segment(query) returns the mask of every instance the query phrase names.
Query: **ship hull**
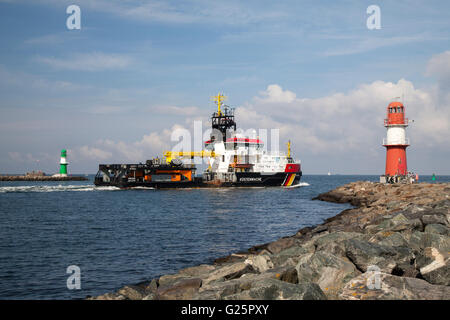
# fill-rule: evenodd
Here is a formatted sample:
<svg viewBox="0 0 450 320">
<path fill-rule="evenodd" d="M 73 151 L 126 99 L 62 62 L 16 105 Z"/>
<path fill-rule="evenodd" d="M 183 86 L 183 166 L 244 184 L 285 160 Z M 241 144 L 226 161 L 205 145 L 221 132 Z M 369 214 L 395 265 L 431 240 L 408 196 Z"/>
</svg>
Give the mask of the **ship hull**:
<svg viewBox="0 0 450 320">
<path fill-rule="evenodd" d="M 146 182 L 132 181 L 127 181 L 105 182 L 99 179 L 94 182 L 96 186 L 113 186 L 125 189 L 132 188 L 178 189 L 187 188 L 212 188 L 235 187 L 288 187 L 296 185 L 299 183 L 302 175 L 301 171 L 297 172 L 285 172 L 269 173 L 269 174 L 249 172 L 236 173 L 236 177 L 235 181 L 229 181 L 225 182 L 217 180 L 206 181 L 201 178 L 196 178 L 191 181 L 184 181 L 178 182 L 168 181 L 158 182 L 150 181 Z"/>
</svg>

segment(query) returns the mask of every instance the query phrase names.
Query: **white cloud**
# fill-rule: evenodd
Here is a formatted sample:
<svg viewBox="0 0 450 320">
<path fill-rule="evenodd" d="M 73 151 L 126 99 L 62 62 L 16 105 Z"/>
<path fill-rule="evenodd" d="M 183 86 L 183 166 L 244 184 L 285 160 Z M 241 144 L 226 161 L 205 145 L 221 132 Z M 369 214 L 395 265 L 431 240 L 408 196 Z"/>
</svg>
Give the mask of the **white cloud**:
<svg viewBox="0 0 450 320">
<path fill-rule="evenodd" d="M 17 87 L 36 90 L 40 92 L 42 91 L 55 93 L 56 92 L 62 92 L 66 93 L 70 91 L 75 91 L 88 88 L 88 86 L 84 85 L 80 85 L 70 82 L 66 81 L 52 80 L 48 80 L 40 76 L 35 75 L 18 71 L 11 71 L 2 65 L 0 65 L 0 86 L 9 87 Z"/>
<path fill-rule="evenodd" d="M 161 156 L 164 150 L 169 150 L 171 146 L 171 140 L 170 142 L 171 133 L 176 129 L 181 127 L 175 124 L 171 129 L 167 129 L 160 132 L 153 132 L 143 136 L 140 140 L 132 142 L 116 141 L 109 139 L 102 139 L 97 142 L 95 148 L 111 154 L 108 158 L 113 158 L 114 162 L 122 161 L 133 162 L 142 162 L 153 157 Z"/>
<path fill-rule="evenodd" d="M 21 153 L 17 152 L 8 152 L 8 154 L 9 158 L 15 161 L 19 162 L 23 161 L 23 157 L 22 157 Z"/>
<path fill-rule="evenodd" d="M 46 57 L 36 57 L 36 61 L 47 65 L 55 69 L 66 70 L 92 71 L 96 71 L 120 69 L 126 68 L 132 63 L 132 59 L 128 56 L 116 54 L 107 54 L 99 52 L 95 52 L 91 53 L 80 53 L 71 55 L 64 58 Z"/>
<path fill-rule="evenodd" d="M 36 165 L 40 165 L 41 163 L 45 163 L 49 162 L 53 160 L 56 160 L 56 164 L 58 160 L 57 156 L 53 157 L 47 153 L 41 153 L 43 152 L 33 154 L 33 153 L 28 152 L 24 153 L 13 151 L 12 152 L 8 152 L 8 157 L 12 160 L 17 163 L 27 164 L 30 167 L 36 167 Z"/>
<path fill-rule="evenodd" d="M 273 6 L 268 8 L 267 4 L 262 5 L 253 6 L 244 2 L 230 0 L 225 2 L 202 0 L 174 1 L 160 0 L 146 1 L 98 0 L 94 1 L 88 0 L 78 0 L 77 3 L 82 9 L 94 10 L 111 14 L 128 19 L 137 20 L 144 22 L 157 22 L 182 24 L 201 23 L 209 23 L 223 25 L 244 25 L 254 23 L 262 22 L 266 23 L 275 18 L 285 17 L 287 14 Z M 38 0 L 42 3 L 53 5 L 66 5 L 71 4 L 68 2 L 64 3 L 60 0 Z"/>
<path fill-rule="evenodd" d="M 380 81 L 376 81 L 369 84 L 363 84 L 347 93 L 337 93 L 332 95 L 314 99 L 304 98 L 296 98 L 296 94 L 290 91 L 284 90 L 278 85 L 271 85 L 251 102 L 237 109 L 236 113 L 239 126 L 243 127 L 264 128 L 279 128 L 282 140 L 292 139 L 299 150 L 310 153 L 345 157 L 346 153 L 361 153 L 361 156 L 380 146 L 385 134 L 383 126 L 383 121 L 388 103 L 394 98 L 404 96 L 407 116 L 415 120 L 408 132 L 414 147 L 419 149 L 421 145 L 438 147 L 444 145 L 448 145 L 450 134 L 450 106 L 449 101 L 442 101 L 438 102 L 433 90 L 429 91 L 415 88 L 412 82 L 402 79 L 396 83 Z"/>
<path fill-rule="evenodd" d="M 355 165 L 355 172 L 361 172 L 367 163 L 376 164 L 372 167 L 366 168 L 364 172 L 372 172 L 376 169 L 382 172 L 384 153 L 382 141 L 386 133 L 382 120 L 386 117 L 386 106 L 396 97 L 404 97 L 407 117 L 415 120 L 406 131 L 411 140 L 411 149 L 420 154 L 430 149 L 439 150 L 435 157 L 445 157 L 449 155 L 450 119 L 450 96 L 440 94 L 439 83 L 430 88 L 416 88 L 412 82 L 402 78 L 398 82 L 377 81 L 362 84 L 347 92 L 341 92 L 317 98 L 300 97 L 293 91 L 283 89 L 279 84 L 271 84 L 251 100 L 236 109 L 236 119 L 239 129 L 280 129 L 280 149 L 288 139 L 292 140 L 294 150 L 300 159 L 305 155 L 312 161 L 323 159 L 331 163 L 340 162 L 339 166 L 350 172 Z M 139 162 L 155 156 L 161 156 L 164 150 L 170 150 L 176 143 L 171 141 L 171 134 L 175 129 L 184 127 L 176 125 L 169 130 L 149 133 L 136 141 L 115 141 L 108 139 L 98 141 L 92 146 L 88 146 L 86 151 L 94 150 L 101 155 L 108 156 L 115 162 Z M 187 115 L 200 113 L 197 107 L 158 106 L 156 111 L 168 113 L 181 113 Z M 437 64 L 445 66 L 450 56 L 446 54 L 430 60 L 429 65 L 430 72 L 436 72 L 444 68 L 438 69 Z M 210 126 L 207 120 L 203 125 Z"/>
<path fill-rule="evenodd" d="M 32 38 L 28 39 L 24 41 L 25 44 L 34 45 L 51 45 L 59 43 L 61 43 L 64 41 L 64 37 L 60 35 L 54 34 L 48 34 L 50 35 L 45 35 Z"/>
<path fill-rule="evenodd" d="M 79 33 L 63 32 L 58 33 L 46 34 L 37 36 L 24 40 L 24 45 L 35 46 L 41 46 L 39 45 L 46 46 L 51 45 L 51 46 L 64 43 L 73 41 L 77 39 L 78 40 L 84 38 L 85 36 Z"/>
<path fill-rule="evenodd" d="M 259 93 L 264 97 L 260 98 L 258 97 L 256 98 L 259 102 L 276 103 L 289 103 L 293 102 L 296 98 L 296 94 L 292 92 L 287 90 L 283 90 L 280 85 L 274 84 L 272 84 L 268 86 L 266 90 Z"/>
<path fill-rule="evenodd" d="M 160 114 L 170 115 L 187 116 L 194 116 L 199 114 L 200 112 L 198 107 L 192 106 L 181 107 L 175 106 L 156 106 L 158 107 L 151 108 L 151 110 Z"/>
<path fill-rule="evenodd" d="M 437 40 L 434 38 L 426 35 L 418 34 L 420 35 L 407 36 L 385 37 L 370 37 L 372 38 L 362 37 L 355 40 L 351 40 L 347 41 L 345 47 L 342 47 L 328 50 L 323 53 L 324 56 L 333 56 L 350 55 L 362 53 L 375 50 L 381 48 L 386 47 L 397 46 L 412 43 L 427 41 L 432 40 Z"/>
<path fill-rule="evenodd" d="M 446 52 L 439 54 L 433 56 L 429 61 L 427 65 L 426 74 L 427 75 L 429 76 L 436 75 L 441 78 L 449 79 L 450 77 L 450 51 L 446 51 Z"/>
<path fill-rule="evenodd" d="M 127 112 L 131 110 L 132 109 L 131 107 L 121 106 L 96 106 L 87 110 L 88 113 L 97 115 L 114 114 L 122 114 Z"/>
<path fill-rule="evenodd" d="M 284 142 L 291 139 L 300 159 L 305 153 L 310 157 L 336 159 L 345 162 L 356 156 L 361 163 L 371 162 L 375 158 L 383 158 L 384 152 L 381 143 L 386 134 L 383 125 L 387 104 L 395 98 L 404 95 L 407 116 L 415 120 L 406 133 L 411 139 L 413 149 L 420 150 L 426 147 L 442 148 L 442 146 L 448 146 L 450 133 L 450 101 L 439 102 L 434 90 L 429 91 L 415 88 L 412 82 L 402 79 L 396 82 L 375 81 L 371 83 L 361 85 L 351 91 L 313 99 L 309 98 L 298 98 L 295 93 L 275 84 L 270 85 L 251 101 L 236 109 L 236 120 L 239 128 L 248 129 L 280 129 L 280 148 L 284 150 Z M 161 156 L 164 150 L 169 150 L 177 143 L 170 140 L 173 130 L 186 128 L 175 124 L 170 130 L 166 129 L 161 132 L 153 132 L 134 142 L 116 141 L 108 139 L 100 140 L 92 147 L 84 147 L 85 156 L 94 155 L 100 160 L 111 159 L 115 162 L 140 162 L 155 156 Z M 179 113 L 183 108 L 173 107 L 168 109 Z M 192 126 L 189 131 L 193 133 Z M 203 123 L 208 126 L 208 122 Z"/>
<path fill-rule="evenodd" d="M 112 153 L 107 151 L 102 150 L 98 148 L 86 146 L 83 146 L 76 150 L 72 153 L 77 153 L 83 158 L 93 160 L 104 160 L 109 159 L 112 157 Z"/>
</svg>

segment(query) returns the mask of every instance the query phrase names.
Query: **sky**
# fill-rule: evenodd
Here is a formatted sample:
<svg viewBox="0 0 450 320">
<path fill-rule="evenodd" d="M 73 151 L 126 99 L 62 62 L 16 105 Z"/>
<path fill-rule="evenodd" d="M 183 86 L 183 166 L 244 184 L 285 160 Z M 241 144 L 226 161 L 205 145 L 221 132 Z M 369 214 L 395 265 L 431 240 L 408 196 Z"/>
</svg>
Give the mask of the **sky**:
<svg viewBox="0 0 450 320">
<path fill-rule="evenodd" d="M 387 131 L 383 126 L 387 105 L 396 98 L 404 102 L 408 119 L 413 120 L 407 130 L 411 145 L 407 150 L 409 170 L 423 174 L 450 175 L 450 27 L 449 1 L 365 1 L 361 0 L 333 1 L 221 1 L 191 0 L 187 1 L 87 0 L 0 0 L 0 174 L 42 170 L 49 174 L 58 172 L 60 149 L 68 149 L 69 173 L 96 173 L 99 163 L 138 163 L 157 156 L 177 145 L 172 134 L 178 129 L 193 131 L 195 121 L 202 121 L 204 131 L 210 127 L 209 116 L 216 109 L 210 97 L 222 91 L 228 98 L 226 104 L 236 109 L 236 121 L 239 128 L 261 130 L 279 130 L 280 148 L 285 149 L 285 142 L 291 139 L 293 156 L 302 161 L 303 174 L 383 174 L 385 164 L 385 148 L 381 145 Z M 80 7 L 80 29 L 68 29 L 66 8 L 74 4 Z M 380 29 L 369 29 L 366 22 L 373 15 L 366 10 L 371 4 L 380 7 Z"/>
</svg>

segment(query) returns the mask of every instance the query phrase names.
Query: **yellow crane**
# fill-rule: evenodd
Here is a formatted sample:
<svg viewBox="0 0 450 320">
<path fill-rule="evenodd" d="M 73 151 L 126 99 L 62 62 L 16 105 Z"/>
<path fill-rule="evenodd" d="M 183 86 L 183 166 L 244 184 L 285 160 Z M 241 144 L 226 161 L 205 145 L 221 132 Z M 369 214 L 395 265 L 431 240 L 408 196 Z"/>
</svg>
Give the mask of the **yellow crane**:
<svg viewBox="0 0 450 320">
<path fill-rule="evenodd" d="M 207 151 L 201 150 L 203 151 L 188 151 L 184 152 L 182 151 L 178 152 L 170 151 L 165 151 L 164 154 L 167 163 L 170 163 L 173 158 L 187 158 L 202 157 L 200 158 L 209 157 L 215 157 L 216 154 L 212 151 Z"/>
<path fill-rule="evenodd" d="M 182 152 L 184 151 L 177 152 L 169 151 L 165 151 L 164 154 L 167 163 L 170 163 L 173 158 L 187 158 L 202 157 L 200 158 L 209 157 L 214 157 L 217 155 L 212 151 L 206 151 L 202 150 L 204 151 L 190 151 Z M 218 107 L 218 115 L 222 115 L 221 111 L 221 107 L 223 103 L 227 98 L 227 97 L 219 92 L 217 96 L 215 96 L 211 97 L 213 101 L 215 101 Z"/>
<path fill-rule="evenodd" d="M 227 98 L 228 97 L 223 95 L 219 92 L 217 96 L 214 96 L 210 98 L 217 103 L 218 109 L 218 114 L 220 117 L 221 113 L 221 108 L 223 101 L 225 101 Z"/>
</svg>

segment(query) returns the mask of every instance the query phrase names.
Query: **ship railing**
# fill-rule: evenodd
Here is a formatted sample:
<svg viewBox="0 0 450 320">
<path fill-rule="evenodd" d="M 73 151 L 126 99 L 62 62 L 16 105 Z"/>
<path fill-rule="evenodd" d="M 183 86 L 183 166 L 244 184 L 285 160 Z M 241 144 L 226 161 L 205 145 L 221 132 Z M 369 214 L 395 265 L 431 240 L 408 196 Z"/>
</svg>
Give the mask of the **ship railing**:
<svg viewBox="0 0 450 320">
<path fill-rule="evenodd" d="M 214 112 L 213 115 L 213 117 L 217 117 L 222 116 L 220 117 L 227 116 L 234 116 L 234 114 L 235 108 L 232 108 L 228 106 L 224 105 L 222 109 L 220 115 L 218 112 Z"/>
<path fill-rule="evenodd" d="M 282 151 L 264 151 L 263 154 L 265 155 L 279 157 L 285 157 L 286 155 L 286 153 Z"/>
</svg>

